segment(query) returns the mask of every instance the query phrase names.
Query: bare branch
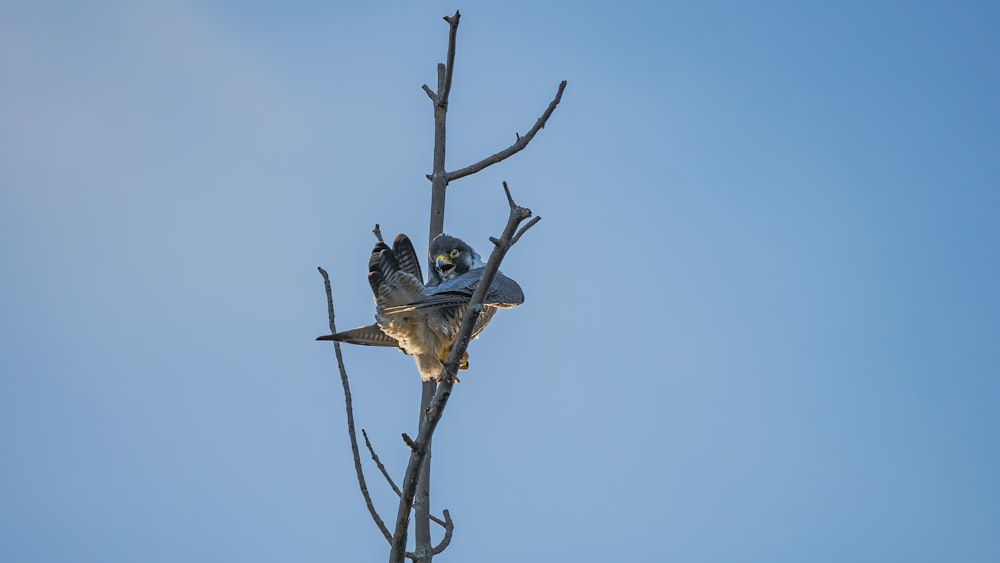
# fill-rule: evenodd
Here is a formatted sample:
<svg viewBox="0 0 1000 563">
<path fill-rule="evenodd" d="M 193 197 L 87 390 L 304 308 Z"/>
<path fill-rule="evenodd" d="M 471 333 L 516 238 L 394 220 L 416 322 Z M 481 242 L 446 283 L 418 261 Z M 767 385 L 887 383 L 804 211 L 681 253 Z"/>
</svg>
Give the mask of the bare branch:
<svg viewBox="0 0 1000 563">
<path fill-rule="evenodd" d="M 413 498 L 412 507 L 414 514 L 414 530 L 415 550 L 423 556 L 415 561 L 421 563 L 431 563 L 433 556 L 431 544 L 430 522 L 433 517 L 430 510 L 431 453 L 432 445 L 429 440 L 424 447 L 426 453 L 418 475 L 416 492 Z M 430 404 L 436 390 L 436 384 L 431 381 L 421 383 L 421 408 L 418 423 L 422 421 L 426 411 L 426 405 Z"/>
<path fill-rule="evenodd" d="M 443 520 L 433 515 L 433 514 L 429 515 L 430 520 L 445 528 L 447 534 L 447 528 L 449 527 L 450 519 L 449 513 L 447 509 L 443 509 L 443 513 L 448 521 Z M 435 554 L 439 553 L 439 551 L 434 551 Z"/>
<path fill-rule="evenodd" d="M 438 92 L 432 97 L 434 117 L 434 144 L 432 166 L 432 173 L 427 176 L 431 183 L 431 198 L 428 242 L 432 240 L 443 231 L 447 182 L 445 169 L 447 108 L 453 76 L 460 14 L 457 10 L 454 16 L 444 18 L 449 25 L 449 38 L 446 64 L 438 64 Z M 418 552 L 423 555 L 420 561 L 430 561 L 432 557 L 429 519 L 430 515 L 430 471 L 431 459 L 430 455 L 425 455 L 419 471 L 416 487 L 416 497 L 410 496 L 415 514 L 414 533 Z M 436 384 L 432 382 L 423 382 L 421 389 L 421 396 L 418 427 L 424 423 L 426 410 L 436 392 Z M 401 546 L 391 554 L 394 558 L 405 547 L 405 536 Z M 428 440 L 424 447 L 429 451 L 432 443 Z M 425 85 L 424 90 L 430 96 L 429 88 Z M 429 267 L 434 266 L 429 262 Z"/>
<path fill-rule="evenodd" d="M 449 511 L 446 508 L 443 513 L 445 519 L 443 522 L 432 515 L 431 519 L 444 527 L 445 533 L 440 543 L 432 549 L 432 553 L 436 555 L 442 552 L 450 544 L 454 527 Z"/>
<path fill-rule="evenodd" d="M 397 496 L 401 496 L 401 492 L 398 488 L 394 481 L 388 473 L 385 467 L 381 462 L 370 441 L 365 429 L 361 429 L 367 447 L 373 460 L 388 483 Z M 430 520 L 447 529 L 451 526 L 450 517 L 446 508 L 443 512 L 445 520 L 429 514 Z M 435 555 L 440 551 L 434 551 Z"/>
<path fill-rule="evenodd" d="M 442 18 L 449 24 L 449 41 L 446 62 L 438 65 L 438 90 L 432 97 L 427 86 L 422 87 L 434 103 L 434 144 L 432 173 L 426 176 L 432 182 L 430 227 L 429 240 L 432 240 L 443 231 L 443 225 L 446 187 L 448 182 L 445 169 L 446 137 L 446 122 L 447 108 L 454 70 L 457 38 L 457 32 L 461 15 L 457 9 L 454 16 Z M 429 400 L 433 390 L 428 386 L 423 394 L 425 399 Z"/>
<path fill-rule="evenodd" d="M 402 491 L 393 535 L 389 563 L 402 563 L 405 553 L 407 530 L 421 466 L 429 453 L 429 445 L 449 399 L 454 385 L 454 377 L 458 370 L 459 360 L 464 354 L 470 341 L 476 321 L 483 310 L 483 301 L 505 255 L 513 244 L 513 238 L 521 223 L 532 216 L 530 209 L 519 206 L 509 197 L 510 212 L 507 223 L 498 244 L 493 249 L 478 286 L 465 310 L 461 326 L 445 366 L 444 374 L 426 411 L 416 439 L 413 443 L 409 460 L 402 484 Z"/>
<path fill-rule="evenodd" d="M 512 208 L 516 206 L 506 181 L 502 181 L 502 186 L 504 190 L 509 206 Z"/>
<path fill-rule="evenodd" d="M 443 512 L 444 514 L 444 520 L 443 520 L 432 514 L 429 515 L 432 522 L 444 528 L 444 535 L 441 540 L 431 551 L 431 555 L 436 555 L 447 549 L 451 542 L 451 537 L 455 530 L 455 524 L 451 519 L 451 515 L 446 507 Z M 425 555 L 420 556 L 410 551 L 406 551 L 406 558 L 415 561 L 426 558 Z"/>
<path fill-rule="evenodd" d="M 363 428 L 362 433 L 367 447 L 374 462 L 394 492 L 399 496 L 402 495 L 400 491 L 375 452 L 366 432 Z"/>
<path fill-rule="evenodd" d="M 355 466 L 360 488 L 371 516 L 387 541 L 391 543 L 392 539 L 387 528 L 374 507 L 363 472 L 356 436 L 351 393 L 339 342 L 334 341 L 335 351 L 344 389 L 348 426 Z M 450 544 L 454 527 L 449 511 L 443 510 L 444 521 L 428 513 L 429 519 L 445 528 L 445 533 L 440 543 L 430 551 L 434 554 L 439 554 Z M 328 313 L 331 334 L 336 333 L 335 316 L 332 294 L 332 288 L 328 273 L 321 267 L 317 268 L 323 278 L 327 297 Z M 375 452 L 365 430 L 361 429 L 367 447 L 378 468 L 398 497 L 402 494 L 391 478 Z M 373 232 L 381 243 L 382 240 L 380 228 L 377 223 Z M 406 552 L 404 556 L 415 561 L 422 558 L 411 552 Z M 411 448 L 414 447 L 413 441 L 404 433 L 403 438 Z"/>
<path fill-rule="evenodd" d="M 533 218 L 527 223 L 523 225 L 509 241 L 509 246 L 513 246 L 526 231 L 540 221 L 542 217 L 538 216 Z M 512 213 L 519 213 L 522 211 L 527 213 L 527 217 L 531 216 L 531 211 L 517 206 L 512 197 L 506 181 L 503 181 L 502 184 Z M 495 246 L 500 246 L 505 243 L 501 240 L 491 236 L 489 239 Z"/>
<path fill-rule="evenodd" d="M 384 242 L 382 234 L 380 229 L 380 225 L 376 223 L 373 232 L 378 242 L 385 244 L 384 243 Z"/>
<path fill-rule="evenodd" d="M 454 524 L 447 509 L 443 511 L 444 519 L 442 520 L 430 514 L 430 519 L 444 528 L 445 532 L 439 544 L 431 549 L 431 555 L 436 555 L 441 553 L 449 546 L 452 539 L 454 528 Z M 424 557 L 411 552 L 406 552 L 405 557 L 415 561 Z"/>
<path fill-rule="evenodd" d="M 356 438 L 355 425 L 353 414 L 352 399 L 346 369 L 344 364 L 339 342 L 333 341 L 334 347 L 345 396 L 348 429 L 356 472 L 360 488 L 371 516 L 387 541 L 392 542 L 392 537 L 383 521 L 378 514 L 374 506 L 366 484 Z M 331 334 L 336 334 L 335 319 L 331 284 L 328 273 L 321 267 L 317 267 L 324 280 L 328 309 L 328 315 Z"/>
<path fill-rule="evenodd" d="M 499 268 L 500 263 L 515 241 L 516 233 L 526 230 L 517 231 L 518 226 L 533 215 L 531 210 L 520 206 L 515 203 L 505 182 L 504 188 L 507 195 L 510 210 L 507 224 L 499 240 L 492 238 L 495 245 L 477 287 L 464 314 L 462 327 L 457 336 L 448 360 L 445 364 L 444 381 L 438 388 L 435 399 L 429 407 L 428 420 L 434 414 L 441 415 L 433 412 L 437 402 L 446 402 L 447 398 L 442 391 L 450 394 L 451 388 L 442 389 L 443 384 L 452 384 L 458 370 L 459 360 L 464 354 L 469 343 L 476 320 L 483 310 L 483 301 Z M 418 435 L 417 444 L 422 440 Z M 535 224 L 537 220 L 530 223 Z"/>
<path fill-rule="evenodd" d="M 516 142 L 507 148 L 464 168 L 446 173 L 447 183 L 480 171 L 491 165 L 498 163 L 524 149 L 537 133 L 542 129 L 560 101 L 567 83 L 564 79 L 560 84 L 556 94 L 541 117 L 537 120 L 532 128 L 523 136 L 517 135 Z"/>
<path fill-rule="evenodd" d="M 434 104 L 442 108 L 446 108 L 452 83 L 456 46 L 457 30 L 461 14 L 457 10 L 454 16 L 444 16 L 443 19 L 450 25 L 449 42 L 446 63 L 440 63 L 438 66 L 438 88 L 436 93 L 431 90 L 425 83 L 422 88 Z"/>
<path fill-rule="evenodd" d="M 541 220 L 541 216 L 536 216 L 529 221 L 521 227 L 518 231 L 513 237 L 510 244 L 512 245 L 516 243 L 522 235 L 522 234 Z"/>
<path fill-rule="evenodd" d="M 446 17 L 442 18 L 450 25 L 449 40 L 449 44 L 444 74 L 443 87 L 438 90 L 439 94 L 436 103 L 439 105 L 447 105 L 452 83 L 456 46 L 457 31 L 461 14 L 457 9 L 453 17 Z"/>
</svg>

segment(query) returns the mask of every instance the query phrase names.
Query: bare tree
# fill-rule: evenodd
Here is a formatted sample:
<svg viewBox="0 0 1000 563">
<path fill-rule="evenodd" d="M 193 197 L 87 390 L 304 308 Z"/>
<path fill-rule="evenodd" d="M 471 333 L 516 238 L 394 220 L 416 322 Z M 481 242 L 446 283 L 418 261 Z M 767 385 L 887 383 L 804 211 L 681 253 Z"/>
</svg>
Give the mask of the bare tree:
<svg viewBox="0 0 1000 563">
<path fill-rule="evenodd" d="M 524 232 L 539 221 L 540 217 L 533 217 L 530 210 L 515 203 L 506 182 L 502 184 L 509 204 L 508 220 L 499 238 L 489 237 L 494 246 L 482 278 L 465 311 L 460 330 L 445 365 L 442 382 L 423 382 L 417 435 L 415 439 L 404 433 L 402 438 L 411 451 L 401 488 L 396 485 L 380 460 L 363 430 L 366 445 L 373 460 L 387 482 L 400 498 L 393 530 L 389 530 L 372 503 L 363 471 L 356 434 L 349 383 L 339 343 L 333 342 L 345 395 L 348 429 L 359 486 L 373 520 L 390 545 L 390 563 L 402 563 L 405 557 L 421 563 L 427 563 L 450 544 L 454 527 L 449 511 L 443 510 L 443 519 L 430 514 L 430 457 L 432 437 L 451 395 L 460 360 L 465 352 L 478 317 L 483 311 L 483 301 L 503 258 Z M 432 89 L 425 84 L 422 88 L 432 102 L 434 114 L 434 145 L 432 171 L 427 177 L 431 183 L 429 241 L 443 232 L 446 190 L 450 182 L 476 173 L 521 151 L 544 126 L 561 99 L 566 83 L 562 80 L 552 101 L 525 135 L 515 133 L 516 141 L 506 148 L 460 169 L 449 171 L 445 169 L 447 109 L 455 63 L 456 41 L 460 14 L 457 10 L 454 15 L 442 18 L 450 25 L 446 63 L 437 64 L 437 89 Z M 331 333 L 336 333 L 331 285 L 327 271 L 319 268 L 325 284 Z M 415 551 L 405 552 L 411 512 L 414 516 Z M 436 546 L 432 545 L 430 526 L 432 521 L 445 528 L 443 538 Z M 381 241 L 381 234 L 377 224 L 374 235 Z"/>
</svg>

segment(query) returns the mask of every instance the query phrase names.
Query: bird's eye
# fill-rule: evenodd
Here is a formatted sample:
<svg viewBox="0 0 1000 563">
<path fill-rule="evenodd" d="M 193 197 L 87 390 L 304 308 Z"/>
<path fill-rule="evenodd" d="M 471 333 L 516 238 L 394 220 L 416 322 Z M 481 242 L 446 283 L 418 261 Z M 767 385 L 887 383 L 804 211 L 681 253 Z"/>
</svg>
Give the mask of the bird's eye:
<svg viewBox="0 0 1000 563">
<path fill-rule="evenodd" d="M 458 257 L 460 253 L 460 251 L 456 249 L 450 252 L 450 257 L 453 258 L 453 259 Z"/>
</svg>

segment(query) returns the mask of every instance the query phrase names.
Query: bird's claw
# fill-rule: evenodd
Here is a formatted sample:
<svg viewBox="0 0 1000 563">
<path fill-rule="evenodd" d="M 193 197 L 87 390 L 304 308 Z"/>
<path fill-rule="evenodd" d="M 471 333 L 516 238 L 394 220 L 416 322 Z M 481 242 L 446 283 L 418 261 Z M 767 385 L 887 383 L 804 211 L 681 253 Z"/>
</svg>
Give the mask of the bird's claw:
<svg viewBox="0 0 1000 563">
<path fill-rule="evenodd" d="M 469 356 L 468 352 L 466 351 L 459 360 L 458 370 L 469 370 L 469 364 L 468 360 Z M 450 348 L 442 349 L 439 355 L 439 360 L 444 368 L 447 364 L 447 360 L 450 355 Z M 440 376 L 437 379 L 438 382 L 444 381 L 446 370 L 443 369 Z M 452 376 L 453 381 L 457 383 L 461 382 L 457 376 Z"/>
</svg>

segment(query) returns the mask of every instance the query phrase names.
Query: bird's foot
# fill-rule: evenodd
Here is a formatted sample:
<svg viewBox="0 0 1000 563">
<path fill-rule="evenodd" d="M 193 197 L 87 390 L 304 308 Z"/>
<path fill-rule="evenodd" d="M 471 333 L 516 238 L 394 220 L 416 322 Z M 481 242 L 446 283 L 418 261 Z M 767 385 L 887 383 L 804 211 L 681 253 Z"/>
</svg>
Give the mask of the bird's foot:
<svg viewBox="0 0 1000 563">
<path fill-rule="evenodd" d="M 442 368 L 441 374 L 435 379 L 439 383 L 444 382 L 447 378 L 446 373 L 447 375 L 447 370 Z M 451 381 L 454 383 L 459 383 L 461 382 L 457 375 L 451 376 Z"/>
<path fill-rule="evenodd" d="M 444 368 L 446 365 L 451 352 L 451 347 L 446 348 L 442 348 L 439 354 L 439 360 Z M 468 359 L 469 355 L 466 351 L 459 360 L 458 370 L 467 370 L 469 367 Z M 445 378 L 446 369 L 443 369 L 440 376 L 436 379 L 440 382 Z M 457 376 L 456 376 L 452 376 L 455 383 L 461 382 Z"/>
<path fill-rule="evenodd" d="M 439 360 L 443 365 L 446 364 L 451 352 L 451 347 L 442 348 L 439 354 Z M 468 360 L 469 356 L 468 352 L 466 351 L 459 360 L 458 370 L 466 370 L 469 368 L 469 364 Z"/>
</svg>

